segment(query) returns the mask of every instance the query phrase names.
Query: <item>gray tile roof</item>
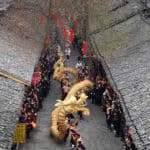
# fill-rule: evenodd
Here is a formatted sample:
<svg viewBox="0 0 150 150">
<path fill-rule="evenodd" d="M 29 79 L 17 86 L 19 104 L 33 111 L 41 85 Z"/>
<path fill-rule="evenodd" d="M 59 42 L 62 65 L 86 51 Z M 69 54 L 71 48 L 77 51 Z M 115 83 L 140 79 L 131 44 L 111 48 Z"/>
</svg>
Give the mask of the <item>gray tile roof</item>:
<svg viewBox="0 0 150 150">
<path fill-rule="evenodd" d="M 9 79 L 5 78 L 1 76 L 0 77 L 0 150 L 9 150 L 12 142 L 12 135 L 14 132 L 16 122 L 18 118 L 19 109 L 21 105 L 22 97 L 23 99 L 24 89 L 24 85 L 19 84 Z"/>
<path fill-rule="evenodd" d="M 140 15 L 137 15 L 123 23 L 115 26 L 109 29 L 95 35 L 94 36 L 99 51 L 104 58 L 115 83 L 117 91 L 119 92 L 122 97 L 122 103 L 128 114 L 126 114 L 127 123 L 128 123 L 132 131 L 132 136 L 135 143 L 138 148 L 142 150 L 145 147 L 150 150 L 150 121 L 149 117 L 150 109 L 150 26 L 143 21 L 141 19 Z"/>
<path fill-rule="evenodd" d="M 0 13 L 2 11 L 6 11 L 10 5 L 12 0 L 0 0 Z"/>
<path fill-rule="evenodd" d="M 40 52 L 39 48 L 33 44 L 26 40 L 22 39 L 16 35 L 17 34 L 12 33 L 6 29 L 2 26 L 0 26 L 0 66 L 0 71 L 4 71 L 7 72 L 12 75 L 27 82 L 31 82 L 32 74 L 34 70 L 34 65 L 38 59 Z"/>
<path fill-rule="evenodd" d="M 1 26 L 0 24 L 0 71 L 5 72 L 10 75 L 11 75 L 28 83 L 30 83 L 32 79 L 32 76 L 36 62 L 37 62 L 40 55 L 41 47 L 28 39 L 23 38 L 18 36 L 15 32 L 8 30 L 6 26 Z M 12 135 L 14 132 L 15 127 L 18 117 L 19 109 L 21 106 L 24 94 L 24 85 L 18 83 L 14 81 L 4 77 L 0 76 L 0 150 L 9 150 L 12 142 Z"/>
</svg>

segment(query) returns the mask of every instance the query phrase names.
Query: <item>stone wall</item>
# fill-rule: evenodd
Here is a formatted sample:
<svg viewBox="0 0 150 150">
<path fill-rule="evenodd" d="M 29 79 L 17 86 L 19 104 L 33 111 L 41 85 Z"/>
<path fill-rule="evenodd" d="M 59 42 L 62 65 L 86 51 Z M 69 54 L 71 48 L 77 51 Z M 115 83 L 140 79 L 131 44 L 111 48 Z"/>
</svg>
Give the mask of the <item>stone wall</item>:
<svg viewBox="0 0 150 150">
<path fill-rule="evenodd" d="M 125 1 L 109 0 L 109 3 L 107 3 L 102 0 L 100 1 L 96 1 L 95 4 L 91 5 L 90 18 L 90 30 L 91 40 L 93 44 L 94 48 L 98 50 L 97 53 L 102 60 L 104 66 L 112 84 L 117 91 L 120 96 L 121 102 L 123 106 L 127 121 L 132 131 L 132 137 L 137 147 L 141 150 L 145 148 L 150 149 L 150 121 L 147 115 L 150 113 L 149 92 L 150 86 L 149 82 L 150 70 L 150 64 L 149 60 L 150 52 L 149 48 L 150 44 L 150 27 L 148 23 L 148 19 L 149 18 L 145 19 L 145 15 L 148 11 L 146 6 L 141 1 L 135 0 L 129 1 Z"/>
</svg>

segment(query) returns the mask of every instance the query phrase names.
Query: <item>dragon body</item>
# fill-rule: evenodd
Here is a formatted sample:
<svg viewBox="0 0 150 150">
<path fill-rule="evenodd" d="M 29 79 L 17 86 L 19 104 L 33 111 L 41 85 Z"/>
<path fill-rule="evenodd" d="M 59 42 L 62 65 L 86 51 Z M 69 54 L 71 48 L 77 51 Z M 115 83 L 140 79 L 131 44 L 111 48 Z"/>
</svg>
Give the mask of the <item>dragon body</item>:
<svg viewBox="0 0 150 150">
<path fill-rule="evenodd" d="M 53 79 L 56 80 L 60 81 L 63 73 L 69 73 L 73 75 L 74 79 L 73 80 L 74 84 L 78 82 L 78 76 L 77 71 L 69 67 L 65 67 L 64 64 L 64 59 L 65 58 L 61 57 L 60 58 L 54 65 L 54 70 Z"/>
<path fill-rule="evenodd" d="M 81 94 L 78 100 L 75 96 L 76 92 L 80 90 L 86 88 L 84 87 L 88 87 L 88 89 L 92 89 L 93 87 L 93 83 L 91 81 L 87 80 L 77 83 L 72 87 L 67 96 L 64 100 L 65 101 L 57 100 L 57 103 L 55 104 L 55 108 L 51 114 L 51 124 L 50 131 L 51 135 L 53 135 L 57 140 L 62 141 L 64 138 L 65 134 L 67 131 L 66 115 L 69 113 L 75 113 L 79 111 L 82 111 L 84 115 L 89 115 L 90 113 L 88 108 L 84 106 L 83 105 L 87 99 L 88 96 L 84 93 L 81 93 Z"/>
<path fill-rule="evenodd" d="M 64 138 L 67 132 L 67 126 L 66 115 L 70 113 L 75 113 L 81 110 L 84 115 L 90 115 L 90 112 L 88 108 L 83 105 L 86 101 L 88 96 L 84 93 L 87 91 L 93 88 L 93 84 L 90 80 L 86 80 L 79 82 L 78 81 L 78 77 L 77 73 L 74 69 L 67 67 L 64 66 L 64 57 L 61 52 L 60 55 L 60 57 L 58 61 L 54 64 L 54 70 L 53 79 L 60 81 L 63 73 L 70 73 L 73 75 L 74 79 L 74 84 L 69 91 L 66 97 L 63 101 L 61 100 L 56 100 L 55 108 L 54 109 L 51 114 L 51 119 L 50 134 L 54 137 L 59 141 L 62 141 Z M 80 93 L 80 97 L 79 94 L 77 99 L 76 95 L 78 91 Z"/>
</svg>

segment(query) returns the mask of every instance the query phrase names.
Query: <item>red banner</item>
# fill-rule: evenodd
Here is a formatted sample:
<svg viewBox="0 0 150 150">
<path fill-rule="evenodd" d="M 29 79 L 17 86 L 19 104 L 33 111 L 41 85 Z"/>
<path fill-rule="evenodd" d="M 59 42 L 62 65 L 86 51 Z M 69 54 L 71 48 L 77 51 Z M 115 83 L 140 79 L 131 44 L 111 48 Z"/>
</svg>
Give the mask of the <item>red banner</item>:
<svg viewBox="0 0 150 150">
<path fill-rule="evenodd" d="M 44 23 L 44 17 L 45 16 L 41 15 L 39 21 L 40 19 L 40 23 Z"/>
<path fill-rule="evenodd" d="M 71 43 L 74 41 L 74 30 L 72 29 L 70 29 L 70 34 L 69 39 Z"/>
<path fill-rule="evenodd" d="M 87 44 L 84 40 L 82 48 L 83 49 L 82 53 L 83 55 L 87 55 Z"/>
<path fill-rule="evenodd" d="M 67 29 L 65 27 L 63 30 L 63 38 L 66 39 L 67 33 Z"/>
<path fill-rule="evenodd" d="M 35 86 L 38 84 L 41 79 L 41 72 L 34 72 L 32 78 L 32 84 Z"/>
</svg>

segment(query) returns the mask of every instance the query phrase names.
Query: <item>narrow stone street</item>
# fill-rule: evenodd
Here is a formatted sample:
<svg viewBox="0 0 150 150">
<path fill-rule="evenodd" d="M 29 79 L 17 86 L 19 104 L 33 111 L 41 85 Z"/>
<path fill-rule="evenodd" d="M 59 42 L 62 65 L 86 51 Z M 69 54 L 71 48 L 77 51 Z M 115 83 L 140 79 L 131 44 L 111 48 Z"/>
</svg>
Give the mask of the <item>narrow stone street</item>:
<svg viewBox="0 0 150 150">
<path fill-rule="evenodd" d="M 88 106 L 90 109 L 91 115 L 87 117 L 82 121 L 79 122 L 79 131 L 78 131 L 81 135 L 83 141 L 87 149 L 88 150 L 121 150 L 123 149 L 121 140 L 120 139 L 115 137 L 113 132 L 111 132 L 106 128 L 105 117 L 103 113 L 101 112 L 100 107 L 90 103 L 90 100 L 88 100 Z M 43 108 L 38 114 L 37 124 L 37 128 L 33 130 L 31 137 L 27 142 L 27 144 L 21 146 L 20 150 L 67 150 L 71 149 L 69 143 L 69 137 L 66 145 L 64 144 L 59 144 L 51 137 L 49 133 L 50 123 L 50 115 L 54 108 L 55 101 L 61 97 L 60 83 L 51 79 L 51 88 L 49 94 L 49 96 L 44 100 L 43 104 Z M 66 65 L 70 67 L 75 67 L 76 62 L 77 60 L 78 52 L 74 50 L 72 50 L 70 60 L 66 62 Z"/>
<path fill-rule="evenodd" d="M 84 117 L 84 120 L 80 121 L 77 114 L 75 116 L 76 121 L 79 121 L 77 132 L 81 135 L 81 138 L 87 150 L 123 150 L 127 149 L 134 150 L 150 150 L 150 120 L 149 116 L 150 110 L 150 34 L 150 0 L 59 0 L 0 0 L 0 150 L 70 150 L 70 135 L 66 144 L 57 143 L 50 135 L 50 117 L 56 103 L 67 90 L 64 92 L 59 82 L 49 78 L 52 71 L 52 66 L 56 60 L 56 47 L 59 42 L 62 51 L 67 51 L 67 42 L 71 43 L 79 50 L 72 50 L 70 59 L 64 63 L 68 67 L 75 68 L 79 54 L 83 55 L 83 60 L 88 67 L 89 71 L 78 68 L 81 81 L 89 78 L 89 73 L 92 81 L 94 82 L 94 87 L 91 96 L 94 104 L 92 104 L 90 99 L 87 100 L 90 111 L 90 116 Z M 72 85 L 72 76 L 69 74 L 69 86 Z M 49 94 L 47 92 L 51 83 Z"/>
</svg>

